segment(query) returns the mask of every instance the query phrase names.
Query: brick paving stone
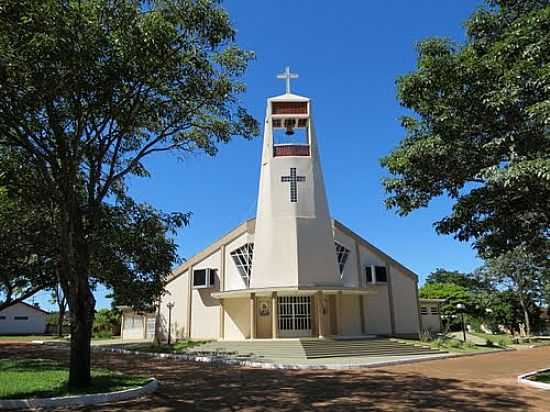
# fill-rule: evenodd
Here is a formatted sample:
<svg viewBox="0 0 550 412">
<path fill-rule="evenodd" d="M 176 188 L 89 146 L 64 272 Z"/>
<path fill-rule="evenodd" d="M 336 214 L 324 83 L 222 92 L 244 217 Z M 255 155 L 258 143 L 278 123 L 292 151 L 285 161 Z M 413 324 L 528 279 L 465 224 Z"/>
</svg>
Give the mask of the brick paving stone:
<svg viewBox="0 0 550 412">
<path fill-rule="evenodd" d="M 533 411 L 550 412 L 550 393 L 521 386 L 516 383 L 517 375 L 532 370 L 550 366 L 550 346 L 521 351 L 498 353 L 474 357 L 448 359 L 371 369 L 306 371 L 249 369 L 152 358 L 145 356 L 133 356 L 99 353 L 93 353 L 94 366 L 107 367 L 125 372 L 153 376 L 161 380 L 161 390 L 151 397 L 123 403 L 86 408 L 82 411 L 117 412 L 144 411 L 155 412 L 190 411 L 455 411 L 468 412 Z M 13 356 L 51 358 L 67 362 L 69 352 L 45 346 L 0 344 L 0 358 Z"/>
</svg>

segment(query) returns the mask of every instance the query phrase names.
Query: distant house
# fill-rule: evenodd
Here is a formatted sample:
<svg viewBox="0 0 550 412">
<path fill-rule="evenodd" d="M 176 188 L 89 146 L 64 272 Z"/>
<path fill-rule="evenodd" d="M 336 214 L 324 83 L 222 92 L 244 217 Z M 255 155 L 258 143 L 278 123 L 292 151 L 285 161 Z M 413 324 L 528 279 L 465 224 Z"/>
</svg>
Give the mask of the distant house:
<svg viewBox="0 0 550 412">
<path fill-rule="evenodd" d="M 0 311 L 0 335 L 20 335 L 43 334 L 46 332 L 48 317 L 49 313 L 37 307 L 23 302 L 20 302 Z"/>
<path fill-rule="evenodd" d="M 134 339 L 141 340 L 146 339 L 151 341 L 155 337 L 156 315 L 154 312 L 135 312 L 126 307 L 119 307 L 122 311 L 121 338 L 124 340 L 130 340 Z"/>
<path fill-rule="evenodd" d="M 441 305 L 446 301 L 443 299 L 428 299 L 420 298 L 419 300 L 421 321 L 423 330 L 428 330 L 433 333 L 440 333 L 443 329 L 442 325 L 441 312 Z"/>
</svg>

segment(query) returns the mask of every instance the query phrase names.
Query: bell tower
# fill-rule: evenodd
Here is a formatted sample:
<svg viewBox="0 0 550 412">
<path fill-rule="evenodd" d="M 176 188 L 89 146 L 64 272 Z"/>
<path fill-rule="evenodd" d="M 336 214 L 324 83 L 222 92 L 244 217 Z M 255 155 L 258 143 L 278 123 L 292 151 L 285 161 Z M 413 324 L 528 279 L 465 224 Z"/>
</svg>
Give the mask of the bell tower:
<svg viewBox="0 0 550 412">
<path fill-rule="evenodd" d="M 265 118 L 262 160 L 257 208 L 253 263 L 250 288 L 341 286 L 342 282 L 339 275 L 331 224 L 313 121 L 311 99 L 290 93 L 290 81 L 298 77 L 287 69 L 277 77 L 286 81 L 286 94 L 268 99 Z"/>
</svg>

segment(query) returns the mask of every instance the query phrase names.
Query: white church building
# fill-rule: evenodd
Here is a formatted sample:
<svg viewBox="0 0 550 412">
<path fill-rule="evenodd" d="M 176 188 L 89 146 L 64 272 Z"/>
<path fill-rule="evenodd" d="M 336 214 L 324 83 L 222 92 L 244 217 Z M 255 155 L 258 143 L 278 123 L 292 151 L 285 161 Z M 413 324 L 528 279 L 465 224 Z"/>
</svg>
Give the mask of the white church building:
<svg viewBox="0 0 550 412">
<path fill-rule="evenodd" d="M 256 217 L 241 224 L 174 270 L 156 314 L 156 332 L 163 339 L 168 338 L 168 328 L 172 340 L 185 338 L 228 340 L 273 339 L 296 337 L 341 337 L 417 335 L 422 328 L 417 287 L 417 275 L 344 225 L 330 216 L 324 183 L 315 128 L 311 99 L 290 93 L 290 79 L 296 77 L 288 69 L 282 76 L 287 82 L 286 94 L 267 99 L 259 188 Z M 144 317 L 142 336 L 147 336 Z M 123 325 L 123 334 L 130 329 Z"/>
</svg>

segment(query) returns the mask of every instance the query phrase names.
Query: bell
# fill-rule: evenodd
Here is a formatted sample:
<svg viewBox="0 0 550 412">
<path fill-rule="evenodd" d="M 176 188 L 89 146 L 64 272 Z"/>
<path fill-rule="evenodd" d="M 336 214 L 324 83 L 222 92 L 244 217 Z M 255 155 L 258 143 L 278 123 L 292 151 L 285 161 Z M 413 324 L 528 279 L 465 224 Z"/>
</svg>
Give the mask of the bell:
<svg viewBox="0 0 550 412">
<path fill-rule="evenodd" d="M 291 136 L 294 134 L 295 120 L 293 119 L 285 119 L 284 124 L 285 129 L 286 129 L 285 133 L 287 136 Z"/>
<path fill-rule="evenodd" d="M 289 125 L 287 125 L 285 133 L 287 136 L 291 136 L 294 135 L 294 131 L 293 126 Z"/>
</svg>

